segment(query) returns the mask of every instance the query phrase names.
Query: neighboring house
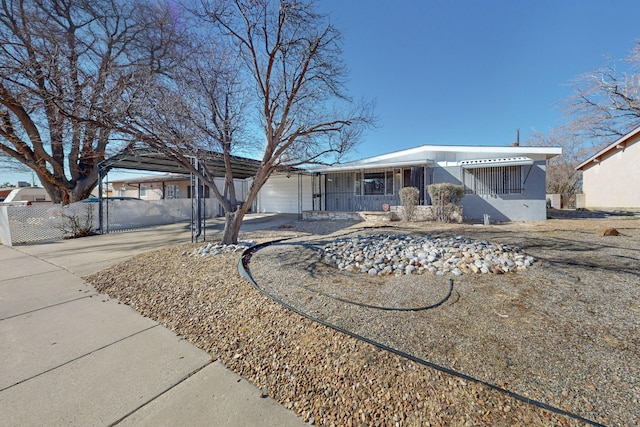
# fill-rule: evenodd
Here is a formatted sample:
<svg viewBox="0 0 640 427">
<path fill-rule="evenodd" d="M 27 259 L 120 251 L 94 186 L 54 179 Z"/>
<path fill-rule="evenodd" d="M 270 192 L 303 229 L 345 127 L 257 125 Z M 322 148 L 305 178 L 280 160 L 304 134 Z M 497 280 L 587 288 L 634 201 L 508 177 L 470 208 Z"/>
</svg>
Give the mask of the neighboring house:
<svg viewBox="0 0 640 427">
<path fill-rule="evenodd" d="M 157 175 L 149 175 L 138 177 L 123 179 L 117 179 L 109 182 L 109 186 L 113 188 L 113 192 L 108 196 L 115 197 L 133 197 L 145 200 L 184 199 L 188 199 L 192 198 L 193 186 L 190 175 L 169 173 Z M 248 190 L 248 183 L 244 180 L 235 180 L 235 189 L 237 198 L 243 200 Z M 214 197 L 209 188 L 204 185 L 202 197 L 208 199 Z M 221 192 L 224 192 L 224 178 L 215 178 L 214 180 Z"/>
<path fill-rule="evenodd" d="M 640 210 L 640 170 L 638 166 L 640 159 L 640 126 L 598 152 L 576 167 L 577 171 L 582 171 L 582 175 L 584 199 L 584 207 L 590 209 L 617 210 Z"/>
<path fill-rule="evenodd" d="M 4 188 L 0 188 L 0 202 L 4 201 L 5 199 L 14 188 L 12 187 L 6 187 Z"/>
<path fill-rule="evenodd" d="M 108 182 L 113 191 L 108 194 L 109 197 L 133 197 L 145 200 L 158 200 L 167 199 L 190 198 L 190 175 L 168 173 L 159 175 L 148 175 L 123 179 L 116 179 Z"/>
<path fill-rule="evenodd" d="M 194 185 L 191 180 L 191 176 L 186 174 L 168 173 L 156 175 L 150 175 L 109 181 L 107 187 L 110 191 L 103 193 L 103 197 L 109 197 L 116 198 L 120 197 L 133 198 L 149 201 L 188 199 L 193 199 Z M 209 207 L 207 211 L 219 216 L 224 215 L 224 211 L 208 186 L 201 186 L 201 197 Z M 250 179 L 234 179 L 237 202 L 244 200 L 249 189 Z M 215 178 L 214 180 L 221 192 L 225 193 L 224 178 Z"/>
<path fill-rule="evenodd" d="M 266 193 L 258 204 L 259 211 L 298 212 L 303 210 L 338 211 L 382 211 L 385 204 L 393 206 L 400 204 L 399 189 L 412 185 L 420 190 L 420 204 L 430 204 L 427 188 L 430 184 L 445 182 L 464 185 L 466 193 L 462 201 L 464 219 L 474 220 L 482 219 L 486 213 L 494 220 L 546 220 L 546 163 L 549 158 L 561 154 L 561 147 L 535 147 L 513 146 L 496 147 L 476 146 L 435 146 L 425 145 L 413 148 L 338 165 L 309 169 L 307 174 L 289 178 L 279 175 L 271 177 L 263 189 Z"/>
<path fill-rule="evenodd" d="M 44 188 L 36 187 L 18 187 L 20 188 L 5 189 L 1 189 L 5 191 L 0 191 L 0 197 L 3 203 L 32 202 L 51 202 L 51 198 Z"/>
</svg>

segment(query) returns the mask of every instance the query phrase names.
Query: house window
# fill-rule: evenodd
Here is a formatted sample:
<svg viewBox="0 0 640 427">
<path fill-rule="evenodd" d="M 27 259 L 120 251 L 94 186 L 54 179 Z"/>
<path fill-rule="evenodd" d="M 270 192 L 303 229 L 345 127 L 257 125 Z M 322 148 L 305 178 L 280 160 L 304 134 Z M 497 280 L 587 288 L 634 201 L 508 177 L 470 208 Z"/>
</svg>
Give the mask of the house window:
<svg viewBox="0 0 640 427">
<path fill-rule="evenodd" d="M 385 173 L 386 177 L 385 182 L 385 194 L 388 195 L 393 195 L 394 193 L 394 188 L 393 184 L 394 180 L 394 176 L 393 171 L 386 171 Z"/>
<path fill-rule="evenodd" d="M 140 197 L 147 197 L 148 195 L 148 188 L 150 187 L 143 185 L 141 185 L 140 188 Z"/>
<path fill-rule="evenodd" d="M 375 173 L 364 173 L 363 186 L 364 189 L 363 194 L 366 195 L 381 195 L 385 193 L 385 172 L 377 172 Z"/>
<path fill-rule="evenodd" d="M 385 172 L 372 172 L 356 173 L 357 178 L 356 181 L 356 193 L 364 195 L 393 195 L 393 171 L 387 171 Z"/>
<path fill-rule="evenodd" d="M 466 192 L 480 195 L 507 194 L 522 193 L 522 183 L 521 166 L 508 166 L 506 167 L 494 167 L 471 169 L 464 169 L 464 183 Z"/>
<path fill-rule="evenodd" d="M 167 199 L 178 199 L 179 197 L 179 186 L 175 185 L 168 185 L 167 188 Z"/>
<path fill-rule="evenodd" d="M 203 190 L 201 193 L 201 197 L 204 198 L 210 198 L 210 187 L 206 185 L 202 185 Z M 193 191 L 195 187 L 194 185 L 187 187 L 187 198 L 192 198 L 192 194 L 195 194 L 195 191 Z"/>
</svg>

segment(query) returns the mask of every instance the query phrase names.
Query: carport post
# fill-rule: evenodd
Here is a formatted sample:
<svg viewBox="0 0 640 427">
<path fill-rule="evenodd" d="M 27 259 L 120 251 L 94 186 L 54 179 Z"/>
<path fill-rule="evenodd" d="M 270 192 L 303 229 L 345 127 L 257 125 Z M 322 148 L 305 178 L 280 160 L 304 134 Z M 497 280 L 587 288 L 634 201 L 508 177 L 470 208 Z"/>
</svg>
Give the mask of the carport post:
<svg viewBox="0 0 640 427">
<path fill-rule="evenodd" d="M 298 174 L 298 220 L 301 221 L 302 219 L 302 210 L 303 206 L 302 191 L 302 174 L 300 171 Z"/>
<path fill-rule="evenodd" d="M 103 235 L 103 208 L 102 204 L 103 192 L 102 184 L 103 186 L 103 169 L 99 162 L 98 167 L 99 178 L 98 199 L 98 208 L 99 218 L 98 233 Z"/>
</svg>

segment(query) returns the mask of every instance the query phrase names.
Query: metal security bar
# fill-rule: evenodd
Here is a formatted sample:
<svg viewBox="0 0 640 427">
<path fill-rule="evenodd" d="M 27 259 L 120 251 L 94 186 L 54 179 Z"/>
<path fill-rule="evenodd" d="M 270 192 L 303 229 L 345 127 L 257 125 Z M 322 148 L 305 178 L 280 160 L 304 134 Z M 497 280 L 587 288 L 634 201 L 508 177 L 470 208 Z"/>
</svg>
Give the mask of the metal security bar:
<svg viewBox="0 0 640 427">
<path fill-rule="evenodd" d="M 400 189 L 410 186 L 418 188 L 420 195 L 420 205 L 430 203 L 426 189 L 433 180 L 433 169 L 422 166 L 413 166 L 401 168 L 377 169 L 328 173 L 314 178 L 313 191 L 313 200 L 314 210 L 341 211 L 351 212 L 362 211 L 382 211 L 384 205 L 396 206 L 401 204 L 399 194 Z"/>
<path fill-rule="evenodd" d="M 344 192 L 332 191 L 326 193 L 324 203 L 326 208 L 323 210 L 332 211 L 352 212 L 365 211 L 383 211 L 383 205 L 387 204 L 391 206 L 400 205 L 399 195 L 357 195 L 352 192 Z"/>
<path fill-rule="evenodd" d="M 508 166 L 504 167 L 493 167 L 470 169 L 464 169 L 464 181 L 466 192 L 481 195 L 504 194 L 516 194 L 522 192 L 522 181 L 521 166 Z"/>
</svg>

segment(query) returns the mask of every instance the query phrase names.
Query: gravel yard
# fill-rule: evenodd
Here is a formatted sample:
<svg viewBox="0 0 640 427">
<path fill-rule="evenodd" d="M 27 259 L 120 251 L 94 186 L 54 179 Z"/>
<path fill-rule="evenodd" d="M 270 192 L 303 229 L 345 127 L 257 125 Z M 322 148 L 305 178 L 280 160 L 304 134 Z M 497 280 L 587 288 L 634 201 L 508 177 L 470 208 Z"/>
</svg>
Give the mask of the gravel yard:
<svg viewBox="0 0 640 427">
<path fill-rule="evenodd" d="M 640 221 L 632 216 L 628 219 L 567 219 L 485 226 L 393 223 L 382 227 L 367 223 L 327 222 L 297 222 L 286 228 L 244 234 L 240 238 L 260 242 L 286 237 L 292 239 L 256 251 L 249 264 L 252 276 L 263 289 L 309 315 L 436 365 L 605 425 L 640 425 Z M 265 297 L 236 273 L 239 252 L 205 257 L 188 255 L 203 246 L 187 244 L 147 253 L 87 278 L 97 288 L 175 331 L 260 387 L 267 387 L 268 394 L 315 425 L 583 425 L 574 418 L 538 408 L 483 384 L 449 374 L 380 349 L 298 315 Z M 537 261 L 530 267 L 506 274 L 470 274 L 374 275 L 352 271 L 341 271 L 319 260 L 318 249 L 339 237 L 398 233 L 446 238 L 460 236 L 518 247 Z M 454 292 L 440 307 L 419 311 L 380 310 L 346 303 L 331 297 L 349 299 L 359 303 L 387 307 L 426 307 L 444 299 L 449 288 L 449 277 L 454 279 Z M 616 227 L 621 236 L 600 237 L 595 230 L 602 227 Z"/>
</svg>

